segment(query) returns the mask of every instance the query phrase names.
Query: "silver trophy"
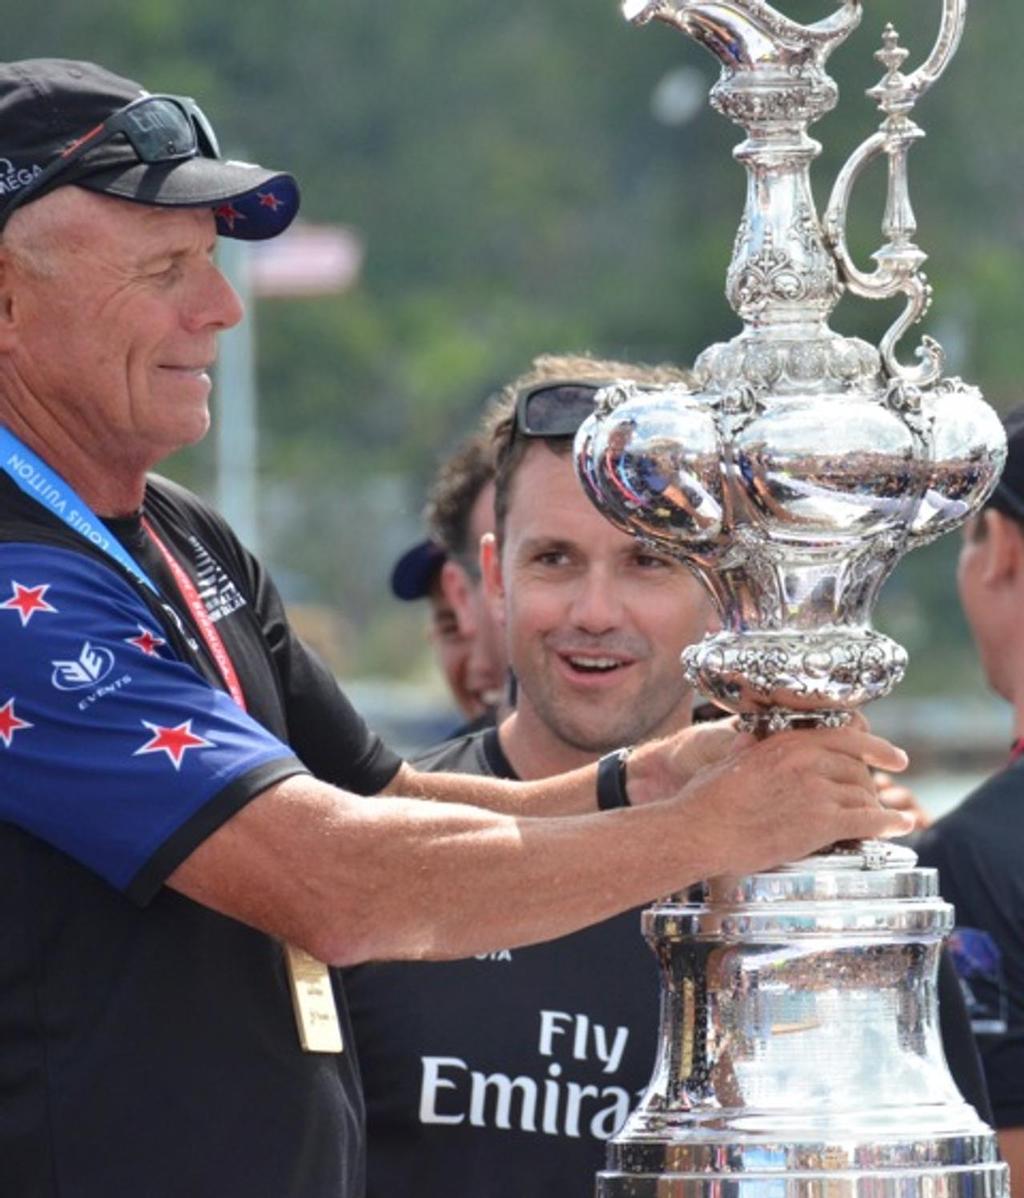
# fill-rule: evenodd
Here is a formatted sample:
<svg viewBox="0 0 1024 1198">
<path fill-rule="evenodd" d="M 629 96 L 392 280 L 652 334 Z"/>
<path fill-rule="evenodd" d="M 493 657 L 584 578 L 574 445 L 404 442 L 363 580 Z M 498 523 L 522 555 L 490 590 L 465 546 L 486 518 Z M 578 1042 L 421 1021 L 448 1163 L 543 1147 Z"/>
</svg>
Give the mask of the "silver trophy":
<svg viewBox="0 0 1024 1198">
<path fill-rule="evenodd" d="M 898 343 L 931 301 L 907 186 L 908 149 L 923 133 L 909 113 L 946 67 L 960 40 L 967 0 L 944 0 L 938 40 L 921 68 L 904 75 L 906 52 L 890 25 L 876 55 L 886 73 L 870 93 L 884 116 L 878 131 L 857 148 L 839 173 L 823 218 L 814 209 L 808 172 L 821 147 L 806 132 L 838 99 L 824 62 L 861 20 L 860 0 L 846 0 L 826 19 L 801 26 L 760 0 L 625 0 L 632 21 L 664 20 L 708 47 L 723 65 L 710 102 L 747 132 L 734 154 L 748 172 L 747 198 L 727 276 L 727 297 L 744 324 L 737 337 L 702 351 L 695 364 L 696 386 L 640 390 L 627 381 L 607 389 L 576 441 L 577 468 L 588 495 L 613 524 L 691 565 L 714 599 L 722 628 L 683 656 L 691 681 L 760 736 L 795 725 L 836 724 L 901 680 L 905 650 L 870 626 L 878 590 L 904 552 L 954 528 L 986 500 L 1006 456 L 1002 427 L 975 387 L 945 375 L 942 349 L 924 336 L 911 365 L 897 357 Z M 602 1198 L 984 1198 L 1009 1193 L 994 1135 L 959 1094 L 941 1053 L 936 1000 L 937 957 L 954 915 L 909 849 L 868 841 L 825 848 L 820 855 L 758 875 L 714 879 L 645 911 L 644 928 L 664 971 L 659 1053 L 650 1087 L 610 1149 L 596 1192 Z M 882 245 L 869 272 L 854 264 L 844 236 L 848 203 L 857 178 L 880 157 L 889 170 Z M 905 309 L 877 346 L 831 331 L 827 318 L 845 290 L 869 299 L 905 296 Z"/>
</svg>

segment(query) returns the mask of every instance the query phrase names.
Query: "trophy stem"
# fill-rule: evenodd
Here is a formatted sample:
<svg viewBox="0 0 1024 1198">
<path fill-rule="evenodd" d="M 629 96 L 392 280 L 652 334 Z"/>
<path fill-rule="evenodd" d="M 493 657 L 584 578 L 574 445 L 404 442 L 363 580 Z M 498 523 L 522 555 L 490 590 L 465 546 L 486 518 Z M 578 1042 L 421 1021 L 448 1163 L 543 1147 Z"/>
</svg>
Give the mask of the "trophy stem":
<svg viewBox="0 0 1024 1198">
<path fill-rule="evenodd" d="M 803 129 L 784 124 L 764 127 L 757 136 L 749 137 L 733 151 L 748 173 L 746 202 L 727 275 L 726 294 L 733 309 L 745 323 L 747 333 L 772 329 L 772 334 L 817 339 L 827 336 L 826 320 L 842 294 L 834 259 L 827 251 L 811 193 L 809 174 L 810 164 L 820 151 L 820 144 L 807 136 Z"/>
</svg>

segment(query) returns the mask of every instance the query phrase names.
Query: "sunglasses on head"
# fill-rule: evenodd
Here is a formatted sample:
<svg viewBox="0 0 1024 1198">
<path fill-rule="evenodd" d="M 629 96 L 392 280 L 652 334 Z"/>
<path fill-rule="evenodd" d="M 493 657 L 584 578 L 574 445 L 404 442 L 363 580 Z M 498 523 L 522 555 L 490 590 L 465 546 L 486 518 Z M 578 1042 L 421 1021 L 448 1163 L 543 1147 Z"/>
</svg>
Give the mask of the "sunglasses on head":
<svg viewBox="0 0 1024 1198">
<path fill-rule="evenodd" d="M 1024 520 L 1024 503 L 1014 490 L 1001 478 L 993 491 L 989 501 L 990 505 L 999 508 L 1010 509 L 1007 514 L 1011 514 L 1018 520 Z"/>
<path fill-rule="evenodd" d="M 63 148 L 56 159 L 19 192 L 8 208 L 7 216 L 88 153 L 119 136 L 126 138 L 141 162 L 148 164 L 172 162 L 199 156 L 220 158 L 220 150 L 213 128 L 194 100 L 188 97 L 168 95 L 145 95 L 127 104 Z"/>
<path fill-rule="evenodd" d="M 515 418 L 516 432 L 523 437 L 546 438 L 573 437 L 580 426 L 595 410 L 597 393 L 608 383 L 589 383 L 567 380 L 543 383 L 520 392 L 516 399 Z"/>
</svg>

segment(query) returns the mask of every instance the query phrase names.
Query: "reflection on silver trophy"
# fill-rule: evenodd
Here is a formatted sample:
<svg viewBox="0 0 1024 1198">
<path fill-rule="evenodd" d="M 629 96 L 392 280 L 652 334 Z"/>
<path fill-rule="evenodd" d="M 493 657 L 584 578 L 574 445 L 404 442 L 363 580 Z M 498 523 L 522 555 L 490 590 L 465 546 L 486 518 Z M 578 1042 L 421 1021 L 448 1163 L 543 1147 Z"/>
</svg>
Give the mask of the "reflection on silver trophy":
<svg viewBox="0 0 1024 1198">
<path fill-rule="evenodd" d="M 748 134 L 733 153 L 748 172 L 747 197 L 727 275 L 727 297 L 744 324 L 740 334 L 699 354 L 694 389 L 611 387 L 576 439 L 577 469 L 590 498 L 615 525 L 690 563 L 714 598 L 722 627 L 683 657 L 692 682 L 761 736 L 798 724 L 836 723 L 901 680 L 905 650 L 870 627 L 878 590 L 904 552 L 954 528 L 983 502 L 998 478 L 1006 449 L 1000 422 L 975 388 L 945 373 L 941 346 L 924 336 L 910 365 L 899 343 L 931 301 L 906 181 L 908 151 L 922 132 L 909 115 L 952 58 L 963 28 L 966 0 L 944 0 L 938 37 L 923 66 L 905 75 L 906 51 L 889 25 L 876 55 L 885 74 L 869 93 L 883 114 L 879 130 L 856 149 L 840 172 L 822 218 L 814 210 L 808 171 L 820 148 L 806 130 L 836 104 L 837 89 L 824 70 L 828 56 L 861 21 L 860 0 L 847 0 L 822 21 L 800 26 L 760 0 L 625 0 L 625 15 L 635 22 L 665 21 L 707 47 L 723 65 L 710 102 Z M 917 869 L 911 850 L 873 842 L 824 848 L 821 855 L 752 877 L 715 879 L 646 911 L 643 927 L 664 968 L 660 1046 L 652 1082 L 635 1113 L 609 1147 L 608 1169 L 597 1177 L 600 1198 L 854 1198 L 980 1198 L 1009 1192 L 993 1134 L 959 1095 L 941 1053 L 936 1004 L 936 960 L 953 912 L 937 895 L 934 871 Z M 856 180 L 877 159 L 889 173 L 882 237 L 871 271 L 856 266 L 846 245 L 846 213 Z M 828 317 L 844 292 L 873 300 L 905 296 L 904 310 L 877 347 L 830 330 Z"/>
</svg>

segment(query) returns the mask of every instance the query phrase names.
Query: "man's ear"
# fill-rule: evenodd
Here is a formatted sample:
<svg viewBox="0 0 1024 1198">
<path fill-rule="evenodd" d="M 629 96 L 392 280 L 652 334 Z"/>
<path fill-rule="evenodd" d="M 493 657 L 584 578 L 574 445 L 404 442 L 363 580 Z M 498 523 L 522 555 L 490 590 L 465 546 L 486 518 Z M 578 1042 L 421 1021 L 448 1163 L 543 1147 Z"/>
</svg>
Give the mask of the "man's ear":
<svg viewBox="0 0 1024 1198">
<path fill-rule="evenodd" d="M 500 550 L 494 533 L 487 533 L 481 538 L 480 549 L 480 560 L 484 595 L 494 620 L 501 625 L 505 625 L 505 589 Z"/>
<path fill-rule="evenodd" d="M 473 586 L 466 570 L 458 563 L 449 558 L 442 565 L 439 578 L 442 595 L 455 613 L 459 634 L 464 637 L 470 638 L 476 635 L 478 621 L 474 611 Z"/>
<path fill-rule="evenodd" d="M 0 241 L 0 351 L 5 351 L 11 348 L 16 330 L 16 309 L 13 286 L 15 273 L 10 252 Z"/>
<path fill-rule="evenodd" d="M 991 509 L 981 512 L 978 519 L 984 522 L 984 535 L 982 541 L 985 551 L 981 575 L 982 581 L 988 586 L 993 587 L 1002 584 L 1014 584 L 1024 578 L 1024 536 L 1018 522 L 998 511 Z"/>
</svg>

